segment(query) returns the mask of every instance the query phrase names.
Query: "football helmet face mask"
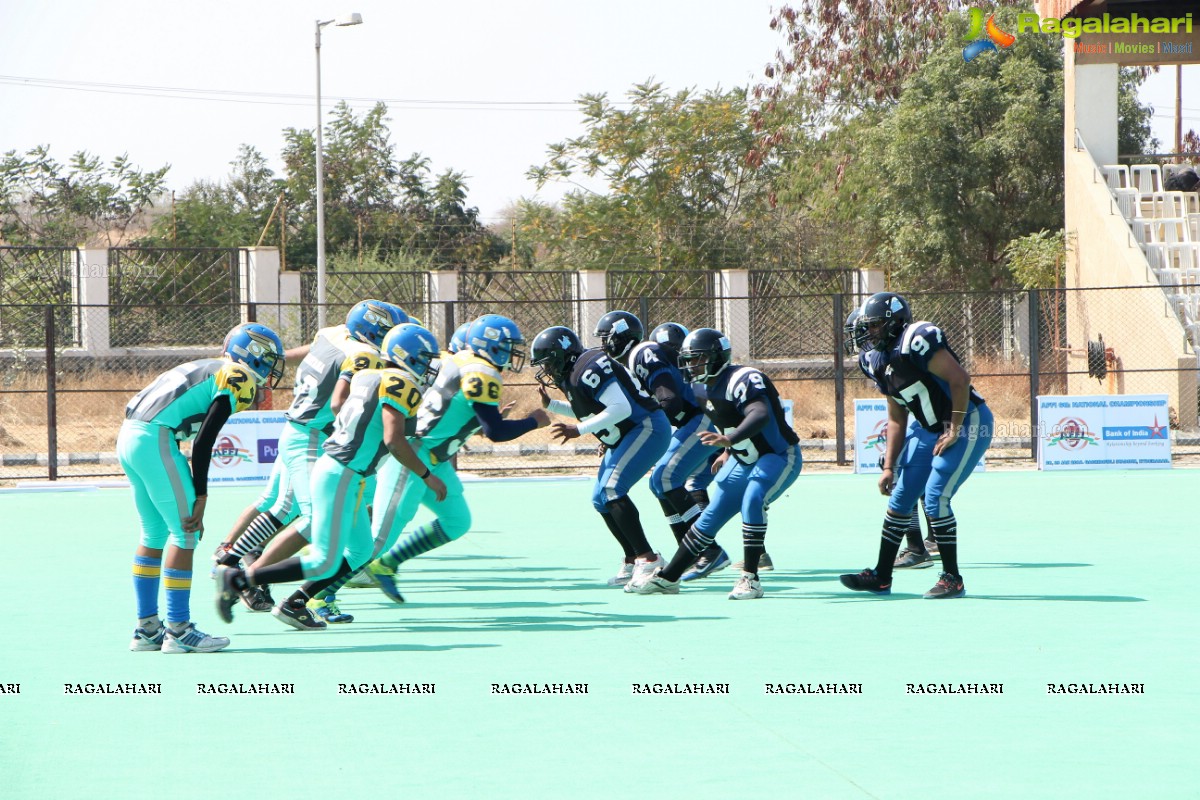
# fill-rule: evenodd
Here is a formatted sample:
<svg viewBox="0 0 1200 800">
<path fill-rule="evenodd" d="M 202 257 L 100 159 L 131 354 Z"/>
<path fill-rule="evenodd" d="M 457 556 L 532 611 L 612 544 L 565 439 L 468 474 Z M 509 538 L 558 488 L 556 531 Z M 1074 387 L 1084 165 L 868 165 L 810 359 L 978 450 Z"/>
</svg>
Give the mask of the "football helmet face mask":
<svg viewBox="0 0 1200 800">
<path fill-rule="evenodd" d="M 364 300 L 355 305 L 348 313 L 345 324 L 351 337 L 373 346 L 382 352 L 383 342 L 388 332 L 395 326 L 409 321 L 408 315 L 399 307 L 393 304 L 377 300 Z"/>
<path fill-rule="evenodd" d="M 845 355 L 853 357 L 866 348 L 866 328 L 860 322 L 862 314 L 862 307 L 856 307 L 847 317 L 843 331 L 843 348 Z"/>
<path fill-rule="evenodd" d="M 679 367 L 686 380 L 695 383 L 707 383 L 713 380 L 726 368 L 730 365 L 732 352 L 729 340 L 720 331 L 710 328 L 700 328 L 688 334 L 681 347 L 679 355 Z"/>
<path fill-rule="evenodd" d="M 649 340 L 677 354 L 680 350 L 684 340 L 689 333 L 687 328 L 677 323 L 668 322 L 659 325 L 650 333 Z"/>
<path fill-rule="evenodd" d="M 574 331 L 564 326 L 555 326 L 546 329 L 539 333 L 532 342 L 530 353 L 531 363 L 538 369 L 534 377 L 544 387 L 556 386 L 563 389 L 577 360 L 584 351 L 582 344 Z"/>
<path fill-rule="evenodd" d="M 475 320 L 468 329 L 466 335 L 466 346 L 471 350 L 497 367 L 516 373 L 522 371 L 525 361 L 525 342 L 516 323 L 507 317 L 496 314 L 486 314 Z"/>
<path fill-rule="evenodd" d="M 467 348 L 467 333 L 472 323 L 468 322 L 458 326 L 455 331 L 448 346 L 448 351 L 453 354 L 459 352 Z"/>
<path fill-rule="evenodd" d="M 861 315 L 857 324 L 863 328 L 863 342 L 878 351 L 887 352 L 901 336 L 905 327 L 913 321 L 911 309 L 908 303 L 901 295 L 890 292 L 879 292 L 867 299 L 861 310 Z"/>
<path fill-rule="evenodd" d="M 640 320 L 633 314 L 625 311 L 611 311 L 603 316 L 597 324 L 594 335 L 600 339 L 602 348 L 606 354 L 615 359 L 623 359 L 632 348 L 644 339 L 644 328 Z"/>
<path fill-rule="evenodd" d="M 277 387 L 284 371 L 284 350 L 282 342 L 277 334 L 267 326 L 257 323 L 244 323 L 233 328 L 226 336 L 224 342 L 223 353 L 233 361 L 244 366 L 252 372 L 259 386 L 267 385 L 271 388 Z"/>
<path fill-rule="evenodd" d="M 384 339 L 381 353 L 384 358 L 410 374 L 419 385 L 426 386 L 432 384 L 438 373 L 438 366 L 434 363 L 439 355 L 439 345 L 434 334 L 422 327 L 413 323 L 403 323 L 390 329 Z"/>
</svg>

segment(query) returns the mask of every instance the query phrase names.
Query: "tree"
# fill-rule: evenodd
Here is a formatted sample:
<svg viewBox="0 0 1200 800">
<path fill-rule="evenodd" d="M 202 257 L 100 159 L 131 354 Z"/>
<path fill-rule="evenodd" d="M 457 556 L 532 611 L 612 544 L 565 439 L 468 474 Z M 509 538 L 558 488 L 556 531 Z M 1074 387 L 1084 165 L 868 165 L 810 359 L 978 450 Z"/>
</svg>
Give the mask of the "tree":
<svg viewBox="0 0 1200 800">
<path fill-rule="evenodd" d="M 127 232 L 153 205 L 164 189 L 168 165 L 152 171 L 144 171 L 131 164 L 127 155 L 118 156 L 106 165 L 100 158 L 83 151 L 76 152 L 64 166 L 50 155 L 49 146 L 38 146 L 21 155 L 14 150 L 6 152 L 0 162 L 0 236 L 10 243 L 52 246 L 75 246 L 97 242 L 112 246 L 123 241 Z"/>
<path fill-rule="evenodd" d="M 1159 145 L 1159 141 L 1151 136 L 1151 123 L 1154 111 L 1152 107 L 1140 103 L 1138 99 L 1138 90 L 1148 75 L 1148 70 L 1144 68 L 1121 68 L 1119 74 L 1118 113 L 1118 153 L 1122 155 L 1131 155 L 1156 152 Z"/>
<path fill-rule="evenodd" d="M 559 210 L 531 201 L 521 205 L 522 230 L 536 239 L 545 257 L 555 264 L 579 269 L 585 265 L 654 268 L 716 268 L 738 258 L 751 237 L 752 225 L 770 214 L 770 182 L 780 166 L 775 158 L 753 166 L 745 159 L 754 141 L 744 89 L 672 92 L 652 80 L 635 86 L 628 92 L 629 109 L 616 108 L 604 94 L 586 94 L 578 100 L 586 128 L 581 136 L 549 145 L 547 162 L 526 173 L 540 188 L 553 180 L 578 186 L 566 195 Z M 603 193 L 585 187 L 600 181 L 608 191 Z"/>
<path fill-rule="evenodd" d="M 1027 289 L 1039 289 L 1056 288 L 1063 283 L 1066 248 L 1064 231 L 1060 230 L 1054 232 L 1044 230 L 1011 240 L 1005 248 L 1005 256 L 1015 279 L 1020 286 Z"/>
<path fill-rule="evenodd" d="M 890 267 L 896 286 L 950 290 L 990 289 L 1012 286 L 1013 279 L 1005 259 L 1005 249 L 1012 240 L 1044 229 L 1054 231 L 1062 228 L 1063 200 L 1061 43 L 1048 37 L 1025 36 L 1001 53 L 964 64 L 958 36 L 953 36 L 929 56 L 922 68 L 909 79 L 896 106 L 877 127 L 864 133 L 864 150 L 845 183 L 873 187 L 861 201 L 860 218 L 875 228 L 875 262 Z M 955 22 L 964 31 L 967 22 L 961 17 Z"/>
</svg>

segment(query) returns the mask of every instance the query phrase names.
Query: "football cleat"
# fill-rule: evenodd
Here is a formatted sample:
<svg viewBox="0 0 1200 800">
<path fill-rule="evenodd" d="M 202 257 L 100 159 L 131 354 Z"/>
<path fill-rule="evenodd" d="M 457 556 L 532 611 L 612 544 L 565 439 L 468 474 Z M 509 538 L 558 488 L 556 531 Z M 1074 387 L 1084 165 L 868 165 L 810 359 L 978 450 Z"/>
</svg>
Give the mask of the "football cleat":
<svg viewBox="0 0 1200 800">
<path fill-rule="evenodd" d="M 646 580 L 636 585 L 632 583 L 626 585 L 625 591 L 642 595 L 657 594 L 679 594 L 679 581 L 670 581 L 661 577 L 658 569 Z"/>
<path fill-rule="evenodd" d="M 395 603 L 404 603 L 405 599 L 398 589 L 395 578 L 395 570 L 377 561 L 373 561 L 368 565 L 367 569 L 374 578 L 382 592 Z"/>
<path fill-rule="evenodd" d="M 891 594 L 891 583 L 882 583 L 875 569 L 868 568 L 857 574 L 842 574 L 839 579 L 844 586 L 855 591 L 865 591 L 880 595 Z"/>
<path fill-rule="evenodd" d="M 328 595 L 324 598 L 308 600 L 307 608 L 320 620 L 330 624 L 343 624 L 353 622 L 353 615 L 340 612 L 334 595 Z"/>
<path fill-rule="evenodd" d="M 634 573 L 634 563 L 623 562 L 617 574 L 607 580 L 607 585 L 612 586 L 623 586 L 629 583 Z"/>
<path fill-rule="evenodd" d="M 758 599 L 763 597 L 764 593 L 759 579 L 756 574 L 743 571 L 739 580 L 728 596 L 728 599 L 737 600 Z"/>
<path fill-rule="evenodd" d="M 945 572 L 941 572 L 936 584 L 922 596 L 926 599 L 941 599 L 960 598 L 965 595 L 965 586 L 961 576 Z"/>
<path fill-rule="evenodd" d="M 773 563 L 768 553 L 765 552 L 760 556 L 758 572 L 769 571 L 773 571 L 774 567 Z M 736 570 L 744 571 L 744 561 L 740 560 L 733 563 L 732 567 Z"/>
<path fill-rule="evenodd" d="M 939 556 L 940 553 L 937 541 L 931 536 L 924 541 L 926 551 L 932 556 Z"/>
<path fill-rule="evenodd" d="M 325 622 L 316 618 L 305 604 L 292 603 L 289 599 L 272 608 L 272 615 L 285 624 L 302 631 L 324 630 L 327 626 Z"/>
<path fill-rule="evenodd" d="M 129 649 L 134 652 L 157 651 L 162 649 L 166 629 L 159 619 L 153 632 L 149 631 L 147 626 L 141 626 L 135 629 Z"/>
<path fill-rule="evenodd" d="M 178 632 L 167 629 L 162 646 L 161 652 L 169 654 L 192 653 L 208 653 L 218 651 L 228 646 L 230 642 L 228 638 L 211 636 L 197 629 L 194 623 L 189 622 L 184 629 Z"/>
<path fill-rule="evenodd" d="M 249 587 L 238 592 L 242 603 L 247 609 L 253 612 L 269 612 L 274 605 L 274 601 L 267 587 Z"/>
<path fill-rule="evenodd" d="M 633 574 L 629 582 L 625 585 L 624 592 L 635 592 L 635 587 L 648 581 L 657 571 L 667 565 L 659 553 L 655 553 L 653 559 L 637 558 L 634 564 Z"/>
<path fill-rule="evenodd" d="M 729 566 L 731 560 L 725 550 L 721 549 L 716 557 L 711 559 L 702 555 L 689 570 L 681 576 L 681 580 L 685 582 L 702 578 L 714 572 L 719 571 Z"/>
<path fill-rule="evenodd" d="M 239 599 L 241 593 L 236 587 L 236 578 L 239 573 L 236 569 L 219 564 L 214 570 L 213 576 L 216 583 L 216 607 L 219 618 L 226 623 L 231 623 L 233 618 L 232 609 Z"/>
<path fill-rule="evenodd" d="M 933 559 L 931 555 L 923 551 L 918 552 L 909 548 L 904 548 L 897 556 L 894 563 L 894 569 L 918 569 L 930 567 L 933 563 Z"/>
</svg>

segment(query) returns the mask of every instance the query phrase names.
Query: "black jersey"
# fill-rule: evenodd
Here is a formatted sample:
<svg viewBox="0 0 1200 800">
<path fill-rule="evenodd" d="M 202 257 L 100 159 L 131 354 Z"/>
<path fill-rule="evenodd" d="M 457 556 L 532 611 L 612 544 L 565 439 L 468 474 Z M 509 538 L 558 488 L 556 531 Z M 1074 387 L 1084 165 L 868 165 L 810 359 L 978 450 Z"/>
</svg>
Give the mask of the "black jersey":
<svg viewBox="0 0 1200 800">
<path fill-rule="evenodd" d="M 591 348 L 579 356 L 568 379 L 565 392 L 576 418 L 582 421 L 604 411 L 606 407 L 599 399 L 607 387 L 615 381 L 627 398 L 632 410 L 631 415 L 611 428 L 600 429 L 593 434 L 606 445 L 615 445 L 632 429 L 653 413 L 662 413 L 657 404 L 635 381 L 624 366 L 613 360 L 599 348 Z"/>
<path fill-rule="evenodd" d="M 750 403 L 760 400 L 767 402 L 771 418 L 767 425 L 758 433 L 730 448 L 734 457 L 744 464 L 754 464 L 762 454 L 773 453 L 782 455 L 799 442 L 798 436 L 787 423 L 777 391 L 768 377 L 757 368 L 729 365 L 708 389 L 706 413 L 722 433 L 729 434 L 740 425 L 745 418 L 744 410 Z"/>
</svg>

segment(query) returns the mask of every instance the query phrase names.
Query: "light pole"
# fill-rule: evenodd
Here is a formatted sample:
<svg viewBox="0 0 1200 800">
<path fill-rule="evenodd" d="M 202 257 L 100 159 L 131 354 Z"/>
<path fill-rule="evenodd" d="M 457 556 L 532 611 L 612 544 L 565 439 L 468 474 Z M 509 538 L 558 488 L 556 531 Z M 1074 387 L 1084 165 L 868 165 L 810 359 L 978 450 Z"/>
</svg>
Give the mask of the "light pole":
<svg viewBox="0 0 1200 800">
<path fill-rule="evenodd" d="M 354 13 L 336 20 L 316 20 L 315 33 L 316 75 L 316 102 L 317 116 L 315 149 L 316 155 L 317 256 L 317 284 L 318 328 L 326 328 L 326 260 L 325 255 L 323 154 L 322 129 L 323 125 L 321 99 L 321 76 L 320 63 L 321 29 L 330 24 L 341 26 L 359 25 L 363 22 L 361 14 Z"/>
</svg>

